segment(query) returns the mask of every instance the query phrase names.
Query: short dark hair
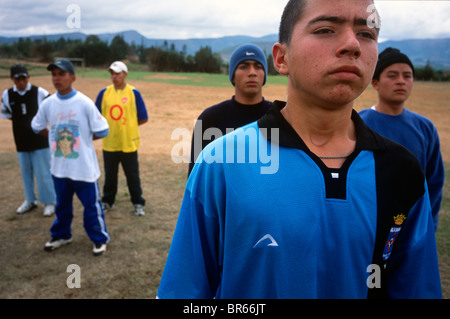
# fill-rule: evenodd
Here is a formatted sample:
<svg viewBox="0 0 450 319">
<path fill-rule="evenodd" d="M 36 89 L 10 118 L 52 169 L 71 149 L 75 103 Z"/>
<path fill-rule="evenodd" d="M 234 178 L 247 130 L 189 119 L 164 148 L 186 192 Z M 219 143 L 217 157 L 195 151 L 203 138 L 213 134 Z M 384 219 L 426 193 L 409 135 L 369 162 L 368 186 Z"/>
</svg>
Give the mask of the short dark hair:
<svg viewBox="0 0 450 319">
<path fill-rule="evenodd" d="M 306 2 L 306 0 L 289 0 L 287 4 L 284 9 L 281 19 L 279 30 L 279 43 L 289 45 L 292 37 L 293 30 L 296 24 L 302 16 Z M 376 14 L 379 22 L 379 15 L 377 10 Z M 379 32 L 379 28 L 378 26 L 374 28 Z"/>
<path fill-rule="evenodd" d="M 290 0 L 285 7 L 281 19 L 279 30 L 279 43 L 289 45 L 291 40 L 292 34 L 294 27 L 302 15 L 305 4 L 305 0 Z"/>
</svg>

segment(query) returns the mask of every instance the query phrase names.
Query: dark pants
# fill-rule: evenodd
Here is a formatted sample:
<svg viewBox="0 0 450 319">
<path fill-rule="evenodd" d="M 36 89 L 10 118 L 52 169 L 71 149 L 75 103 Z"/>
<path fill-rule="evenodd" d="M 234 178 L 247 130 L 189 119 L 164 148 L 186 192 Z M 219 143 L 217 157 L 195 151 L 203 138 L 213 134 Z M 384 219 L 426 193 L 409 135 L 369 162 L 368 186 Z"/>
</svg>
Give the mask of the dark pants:
<svg viewBox="0 0 450 319">
<path fill-rule="evenodd" d="M 121 163 L 127 182 L 132 204 L 138 204 L 145 205 L 145 200 L 142 196 L 142 190 L 140 182 L 138 156 L 137 151 L 131 153 L 103 151 L 105 178 L 102 202 L 108 203 L 112 206 L 114 204 L 118 186 L 118 175 L 119 163 Z"/>
</svg>

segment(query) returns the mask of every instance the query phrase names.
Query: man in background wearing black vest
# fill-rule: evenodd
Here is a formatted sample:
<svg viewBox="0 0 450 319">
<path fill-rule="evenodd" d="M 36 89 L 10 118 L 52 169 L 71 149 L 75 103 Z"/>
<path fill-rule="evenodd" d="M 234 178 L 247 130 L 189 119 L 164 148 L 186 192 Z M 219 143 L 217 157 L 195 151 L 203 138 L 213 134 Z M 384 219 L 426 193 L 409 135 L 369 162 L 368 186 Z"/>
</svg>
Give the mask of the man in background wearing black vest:
<svg viewBox="0 0 450 319">
<path fill-rule="evenodd" d="M 48 139 L 45 137 L 34 133 L 31 127 L 31 121 L 37 112 L 39 105 L 49 94 L 45 89 L 33 85 L 29 82 L 30 76 L 25 66 L 21 64 L 14 64 L 11 68 L 11 79 L 14 83 L 14 87 L 6 90 L 2 93 L 1 114 L 1 118 L 11 120 L 14 138 L 16 146 L 23 182 L 25 197 L 25 201 L 17 208 L 16 213 L 22 214 L 31 210 L 37 207 L 37 198 L 35 192 L 34 176 L 36 178 L 39 197 L 39 202 L 44 205 L 44 216 L 51 216 L 54 212 L 54 205 L 56 200 L 56 196 L 50 171 L 50 157 Z"/>
</svg>

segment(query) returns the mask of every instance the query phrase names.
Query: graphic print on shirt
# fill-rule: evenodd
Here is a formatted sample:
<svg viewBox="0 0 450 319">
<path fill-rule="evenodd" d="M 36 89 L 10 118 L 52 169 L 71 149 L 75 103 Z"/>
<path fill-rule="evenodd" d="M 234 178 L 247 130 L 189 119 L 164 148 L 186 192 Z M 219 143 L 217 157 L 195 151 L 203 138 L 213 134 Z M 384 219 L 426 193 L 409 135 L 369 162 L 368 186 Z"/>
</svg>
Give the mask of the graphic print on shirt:
<svg viewBox="0 0 450 319">
<path fill-rule="evenodd" d="M 123 120 L 122 126 L 123 125 L 125 125 L 125 117 L 123 117 L 123 113 L 124 113 L 123 109 L 120 105 L 116 104 L 112 106 L 110 110 L 110 116 L 112 120 L 117 121 Z"/>
<path fill-rule="evenodd" d="M 278 247 L 278 244 L 274 238 L 269 234 L 267 234 L 261 238 L 253 247 L 254 248 L 273 247 Z"/>
<path fill-rule="evenodd" d="M 52 151 L 54 151 L 54 157 L 63 157 L 69 159 L 75 159 L 79 157 L 79 153 L 78 152 L 80 143 L 79 142 L 79 126 L 74 123 L 69 124 L 60 124 L 55 126 L 52 130 Z"/>
<path fill-rule="evenodd" d="M 122 115 L 124 115 L 124 111 L 123 107 L 117 104 L 114 104 L 110 109 L 109 114 L 112 120 L 117 121 L 121 121 L 121 124 L 124 125 L 126 124 L 126 117 Z M 126 105 L 128 102 L 128 98 L 126 97 L 122 97 L 121 101 L 122 103 L 122 105 Z"/>
</svg>

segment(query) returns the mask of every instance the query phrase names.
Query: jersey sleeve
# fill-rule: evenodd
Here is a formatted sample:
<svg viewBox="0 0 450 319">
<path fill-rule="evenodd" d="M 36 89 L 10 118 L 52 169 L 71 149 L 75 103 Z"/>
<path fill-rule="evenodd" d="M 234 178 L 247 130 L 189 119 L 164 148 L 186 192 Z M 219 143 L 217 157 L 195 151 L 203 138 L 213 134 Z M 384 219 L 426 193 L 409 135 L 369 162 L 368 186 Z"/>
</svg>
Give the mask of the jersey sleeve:
<svg viewBox="0 0 450 319">
<path fill-rule="evenodd" d="M 434 226 L 427 188 L 425 184 L 425 194 L 416 203 L 411 209 L 406 220 L 403 232 L 402 237 L 396 245 L 397 254 L 393 254 L 389 266 L 392 270 L 388 275 L 388 293 L 390 298 L 413 299 L 438 299 L 442 298 L 442 294 L 439 271 Z"/>
<path fill-rule="evenodd" d="M 100 113 L 102 113 L 102 103 L 104 94 L 106 90 L 106 88 L 105 88 L 103 89 L 99 92 L 99 93 L 96 98 L 95 104 Z"/>
<path fill-rule="evenodd" d="M 445 180 L 445 170 L 442 157 L 439 138 L 437 130 L 433 125 L 431 128 L 430 138 L 429 140 L 427 156 L 427 166 L 425 172 L 429 190 L 431 207 L 434 224 L 434 228 L 436 231 L 438 224 L 438 216 L 442 201 L 443 193 L 443 188 Z"/>
<path fill-rule="evenodd" d="M 148 119 L 148 115 L 146 107 L 143 99 L 139 91 L 135 89 L 133 89 L 133 92 L 135 96 L 136 106 L 137 110 L 137 114 L 138 120 L 146 120 Z"/>
<path fill-rule="evenodd" d="M 220 112 L 217 112 L 217 108 L 213 106 L 204 110 L 199 116 L 195 122 L 191 142 L 191 147 L 190 160 L 188 170 L 188 176 L 189 176 L 200 153 L 213 139 L 208 139 L 205 135 L 205 131 L 211 128 L 214 130 L 218 128 L 218 116 L 220 119 Z M 216 138 L 217 136 L 213 137 Z"/>
<path fill-rule="evenodd" d="M 86 104 L 87 109 L 88 117 L 91 129 L 93 133 L 101 132 L 109 129 L 109 127 L 107 121 L 102 115 L 101 113 L 91 100 L 86 99 L 87 106 Z"/>
<path fill-rule="evenodd" d="M 38 87 L 38 104 L 40 105 L 43 101 L 44 100 L 48 97 L 50 96 L 49 92 L 43 88 L 42 87 Z"/>
<path fill-rule="evenodd" d="M 215 165 L 202 163 L 194 168 L 188 181 L 173 239 L 158 291 L 157 298 L 192 299 L 190 298 L 209 299 L 214 298 L 220 282 L 221 273 L 220 242 L 220 224 L 219 212 L 223 207 L 223 189 L 209 173 L 204 174 L 203 169 L 206 165 L 210 168 Z M 208 187 L 212 182 L 216 185 Z"/>
<path fill-rule="evenodd" d="M 8 90 L 4 90 L 4 91 L 1 98 L 1 118 L 4 119 L 11 119 L 12 117 L 12 111 L 10 107 L 9 102 Z"/>
<path fill-rule="evenodd" d="M 50 102 L 48 100 L 44 100 L 44 101 L 38 109 L 37 113 L 36 114 L 33 118 L 31 122 L 31 126 L 34 132 L 37 133 L 47 128 L 48 121 L 46 113 L 47 106 Z"/>
<path fill-rule="evenodd" d="M 203 144 L 203 134 L 204 132 L 201 118 L 198 118 L 195 123 L 194 126 L 191 142 L 191 146 L 190 159 L 188 170 L 188 176 L 189 176 L 194 166 L 196 160 L 198 156 L 204 147 Z"/>
</svg>

